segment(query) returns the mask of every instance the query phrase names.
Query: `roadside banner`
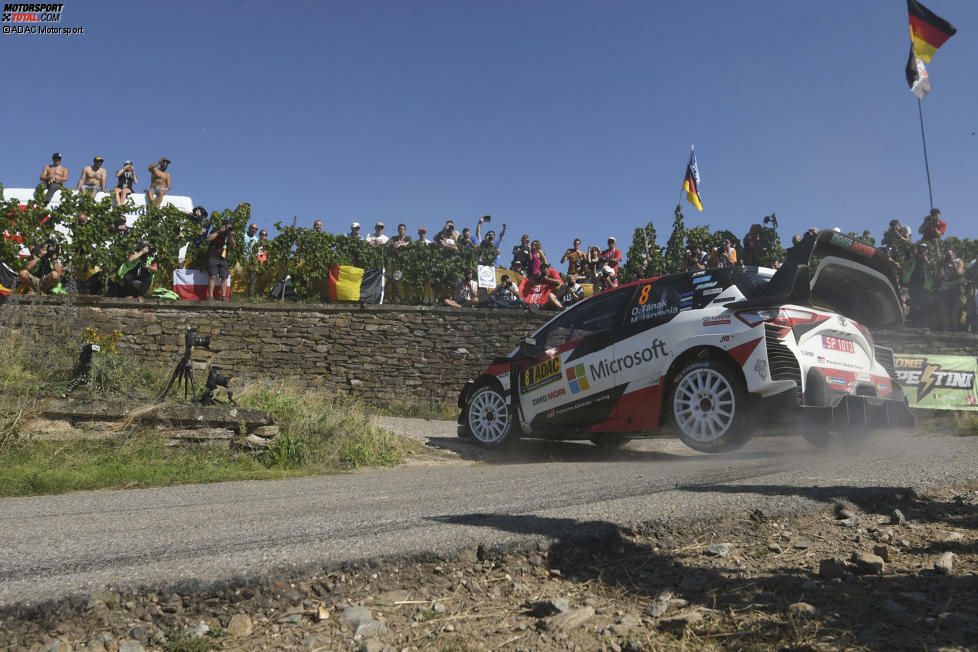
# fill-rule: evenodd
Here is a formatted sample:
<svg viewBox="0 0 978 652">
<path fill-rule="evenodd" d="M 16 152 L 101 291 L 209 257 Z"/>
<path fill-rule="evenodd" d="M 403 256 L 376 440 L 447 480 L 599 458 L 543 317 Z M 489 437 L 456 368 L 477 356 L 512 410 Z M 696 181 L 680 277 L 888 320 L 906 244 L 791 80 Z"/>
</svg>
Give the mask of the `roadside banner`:
<svg viewBox="0 0 978 652">
<path fill-rule="evenodd" d="M 894 364 L 898 380 L 903 386 L 911 408 L 962 410 L 978 410 L 978 398 L 975 381 L 978 364 L 975 357 L 921 354 L 917 355 L 901 355 L 894 355 Z"/>
</svg>

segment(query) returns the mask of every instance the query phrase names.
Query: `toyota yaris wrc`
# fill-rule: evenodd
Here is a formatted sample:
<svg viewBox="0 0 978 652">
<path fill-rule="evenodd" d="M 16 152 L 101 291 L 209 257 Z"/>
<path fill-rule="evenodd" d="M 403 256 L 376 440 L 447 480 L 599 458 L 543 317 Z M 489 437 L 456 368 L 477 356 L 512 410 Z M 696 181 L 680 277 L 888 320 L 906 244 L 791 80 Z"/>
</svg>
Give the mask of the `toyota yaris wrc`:
<svg viewBox="0 0 978 652">
<path fill-rule="evenodd" d="M 875 345 L 868 329 L 902 322 L 902 309 L 887 256 L 870 246 L 833 231 L 822 231 L 790 249 L 780 270 L 751 267 L 709 269 L 638 281 L 591 297 L 557 315 L 519 345 L 509 356 L 496 359 L 484 373 L 466 383 L 459 396 L 459 434 L 491 448 L 521 436 L 561 439 L 588 439 L 600 446 L 616 446 L 632 438 L 661 435 L 667 423 L 684 443 L 701 452 L 722 452 L 742 446 L 753 436 L 761 419 L 788 422 L 816 445 L 825 445 L 835 437 L 854 437 L 880 427 L 912 425 L 913 419 L 893 368 L 893 351 Z"/>
</svg>

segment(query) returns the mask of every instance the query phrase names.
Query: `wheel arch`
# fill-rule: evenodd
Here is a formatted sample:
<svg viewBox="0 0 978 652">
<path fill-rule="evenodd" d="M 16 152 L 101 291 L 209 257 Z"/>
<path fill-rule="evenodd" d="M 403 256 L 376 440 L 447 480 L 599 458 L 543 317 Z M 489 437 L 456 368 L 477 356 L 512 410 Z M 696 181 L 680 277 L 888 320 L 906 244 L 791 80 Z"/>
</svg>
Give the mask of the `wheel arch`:
<svg viewBox="0 0 978 652">
<path fill-rule="evenodd" d="M 739 374 L 746 387 L 746 377 L 740 364 L 726 351 L 718 347 L 710 345 L 698 345 L 690 348 L 677 355 L 662 378 L 661 406 L 659 413 L 659 426 L 663 427 L 667 423 L 669 414 L 668 403 L 671 392 L 671 386 L 678 373 L 689 364 L 701 360 L 711 360 L 724 363 Z"/>
</svg>

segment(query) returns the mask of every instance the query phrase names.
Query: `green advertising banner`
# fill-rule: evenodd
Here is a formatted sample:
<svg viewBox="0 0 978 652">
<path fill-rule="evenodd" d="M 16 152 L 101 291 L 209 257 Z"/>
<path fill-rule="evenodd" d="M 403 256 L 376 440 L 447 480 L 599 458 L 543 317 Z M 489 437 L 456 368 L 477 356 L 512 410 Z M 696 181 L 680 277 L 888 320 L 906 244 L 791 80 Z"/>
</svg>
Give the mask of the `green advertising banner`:
<svg viewBox="0 0 978 652">
<path fill-rule="evenodd" d="M 902 384 L 911 408 L 962 410 L 978 410 L 978 394 L 976 390 L 975 379 L 978 366 L 974 357 L 941 355 L 901 355 L 894 355 L 894 363 L 898 380 Z"/>
</svg>

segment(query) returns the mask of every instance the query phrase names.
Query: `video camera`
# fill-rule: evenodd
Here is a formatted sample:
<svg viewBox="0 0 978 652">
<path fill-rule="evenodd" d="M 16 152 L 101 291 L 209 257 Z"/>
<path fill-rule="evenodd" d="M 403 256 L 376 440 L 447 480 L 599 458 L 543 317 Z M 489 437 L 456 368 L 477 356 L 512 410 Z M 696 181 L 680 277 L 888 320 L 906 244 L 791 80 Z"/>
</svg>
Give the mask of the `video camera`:
<svg viewBox="0 0 978 652">
<path fill-rule="evenodd" d="M 770 224 L 773 225 L 769 228 L 778 229 L 778 221 L 775 213 L 773 211 L 772 214 L 764 217 L 762 222 L 766 225 Z"/>
</svg>

